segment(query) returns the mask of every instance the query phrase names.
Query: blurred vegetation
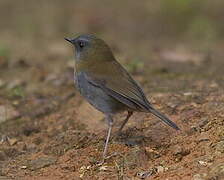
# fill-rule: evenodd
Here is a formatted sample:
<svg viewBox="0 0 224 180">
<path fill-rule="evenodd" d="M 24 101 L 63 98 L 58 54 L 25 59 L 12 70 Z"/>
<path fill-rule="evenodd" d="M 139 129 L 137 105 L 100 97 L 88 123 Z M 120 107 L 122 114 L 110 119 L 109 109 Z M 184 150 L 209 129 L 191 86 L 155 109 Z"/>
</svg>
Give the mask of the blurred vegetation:
<svg viewBox="0 0 224 180">
<path fill-rule="evenodd" d="M 9 93 L 9 96 L 13 98 L 23 98 L 25 94 L 24 92 L 24 88 L 21 86 L 17 86 L 13 88 L 12 88 Z"/>
<path fill-rule="evenodd" d="M 0 57 L 5 58 L 9 58 L 10 54 L 10 49 L 7 47 L 0 44 Z"/>
<path fill-rule="evenodd" d="M 144 67 L 144 62 L 142 60 L 138 59 L 133 59 L 135 60 L 129 61 L 124 65 L 126 65 L 126 69 L 133 74 L 134 74 L 138 73 L 142 71 Z"/>
<path fill-rule="evenodd" d="M 219 0 L 210 1 L 208 0 L 164 0 L 152 1 L 144 0 L 140 3 L 135 1 L 101 1 L 97 0 L 93 1 L 87 0 L 80 1 L 78 0 L 74 1 L 70 0 L 61 1 L 57 0 L 41 0 L 37 2 L 33 0 L 22 0 L 18 3 L 6 0 L 1 0 L 0 5 L 0 18 L 1 22 L 0 29 L 1 33 L 0 38 L 14 39 L 14 35 L 16 39 L 31 38 L 40 41 L 52 39 L 61 39 L 63 35 L 72 35 L 81 32 L 89 32 L 98 34 L 112 38 L 118 39 L 122 38 L 125 40 L 130 39 L 142 41 L 145 40 L 157 40 L 163 38 L 174 39 L 196 40 L 200 42 L 214 41 L 218 39 L 223 39 L 222 35 L 224 27 L 223 21 L 224 11 L 223 13 L 224 2 Z"/>
</svg>

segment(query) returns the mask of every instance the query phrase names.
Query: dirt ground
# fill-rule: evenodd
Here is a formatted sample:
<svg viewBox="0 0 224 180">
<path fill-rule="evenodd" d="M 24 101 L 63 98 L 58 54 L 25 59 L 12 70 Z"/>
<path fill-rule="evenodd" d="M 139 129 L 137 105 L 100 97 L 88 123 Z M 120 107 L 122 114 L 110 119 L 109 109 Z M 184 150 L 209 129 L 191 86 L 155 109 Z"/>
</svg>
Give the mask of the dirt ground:
<svg viewBox="0 0 224 180">
<path fill-rule="evenodd" d="M 223 69 L 224 65 L 223 56 L 224 41 L 215 39 L 211 44 L 201 43 L 200 47 L 192 39 L 188 40 L 187 34 L 183 35 L 186 39 L 179 40 L 173 36 L 169 38 L 161 37 L 156 41 L 152 34 L 148 39 L 144 31 L 137 28 L 133 30 L 134 24 L 142 20 L 148 6 L 136 5 L 137 9 L 146 8 L 137 16 L 131 15 L 131 18 L 122 14 L 120 21 L 111 21 L 109 25 L 93 13 L 96 6 L 102 15 L 106 13 L 103 7 L 95 5 L 91 6 L 80 2 L 76 8 L 70 5 L 74 2 L 68 1 L 63 5 L 67 12 L 59 10 L 60 2 L 55 3 L 51 10 L 55 16 L 61 17 L 52 22 L 52 16 L 44 18 L 33 27 L 26 23 L 31 30 L 24 35 L 22 19 L 31 22 L 26 14 L 32 12 L 31 16 L 36 20 L 48 13 L 48 9 L 43 10 L 43 14 L 39 15 L 35 10 L 35 2 L 26 8 L 21 5 L 14 9 L 11 4 L 2 1 L 0 8 L 2 14 L 6 13 L 5 6 L 13 13 L 8 18 L 12 20 L 20 11 L 19 20 L 21 27 L 13 21 L 7 21 L 1 30 L 0 55 L 0 172 L 0 180 L 17 179 L 31 180 L 36 179 L 121 179 L 190 180 L 224 180 L 224 74 Z M 97 162 L 101 160 L 107 129 L 103 114 L 97 111 L 86 102 L 75 89 L 73 82 L 73 68 L 74 64 L 72 48 L 63 40 L 64 36 L 70 36 L 72 31 L 81 32 L 87 29 L 105 39 L 112 48 L 117 58 L 143 87 L 144 91 L 152 104 L 169 117 L 180 127 L 182 131 L 176 131 L 165 125 L 152 115 L 144 113 L 135 113 L 128 123 L 119 137 L 115 138 L 116 131 L 127 112 L 117 115 L 108 154 L 112 156 L 102 165 L 98 167 Z M 61 23 L 69 16 L 69 21 L 77 23 L 73 25 Z M 133 7 L 129 7 L 123 12 L 132 13 Z M 113 26 L 120 28 L 121 32 L 115 33 Z M 74 25 L 81 25 L 82 20 L 88 25 L 78 26 L 76 30 Z M 73 10 L 81 16 L 72 16 Z M 37 30 L 34 28 L 44 24 L 41 29 Z M 113 5 L 111 9 L 116 9 L 118 5 Z M 106 15 L 110 18 L 111 11 Z M 122 20 L 128 20 L 123 25 Z M 53 25 L 46 23 L 51 21 Z M 143 24 L 143 28 L 149 25 Z M 62 25 L 66 27 L 59 29 Z"/>
</svg>

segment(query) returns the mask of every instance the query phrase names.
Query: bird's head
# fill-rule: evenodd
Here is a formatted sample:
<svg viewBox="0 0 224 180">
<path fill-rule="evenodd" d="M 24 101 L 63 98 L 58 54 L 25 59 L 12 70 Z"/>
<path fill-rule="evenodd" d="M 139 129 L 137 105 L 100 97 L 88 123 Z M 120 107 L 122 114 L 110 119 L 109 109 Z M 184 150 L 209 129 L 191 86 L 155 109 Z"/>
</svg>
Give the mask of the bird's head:
<svg viewBox="0 0 224 180">
<path fill-rule="evenodd" d="M 72 39 L 65 38 L 67 41 L 74 45 L 75 49 L 75 57 L 76 61 L 87 61 L 92 63 L 96 63 L 100 61 L 109 61 L 114 59 L 112 52 L 109 47 L 103 40 L 96 37 L 92 35 L 81 35 L 77 37 Z"/>
</svg>

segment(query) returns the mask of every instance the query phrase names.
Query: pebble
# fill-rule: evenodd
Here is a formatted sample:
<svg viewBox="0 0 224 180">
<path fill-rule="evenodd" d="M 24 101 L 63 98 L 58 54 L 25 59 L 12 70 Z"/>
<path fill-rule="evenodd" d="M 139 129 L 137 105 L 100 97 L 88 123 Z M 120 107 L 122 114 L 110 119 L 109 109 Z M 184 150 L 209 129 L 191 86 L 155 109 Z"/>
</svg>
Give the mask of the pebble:
<svg viewBox="0 0 224 180">
<path fill-rule="evenodd" d="M 206 167 L 208 164 L 206 161 L 202 161 L 200 160 L 197 162 L 201 165 Z"/>
<path fill-rule="evenodd" d="M 194 94 L 191 92 L 186 92 L 182 94 L 185 96 L 190 96 Z"/>
<path fill-rule="evenodd" d="M 98 169 L 101 171 L 107 171 L 108 170 L 108 166 L 102 166 Z"/>
<path fill-rule="evenodd" d="M 8 141 L 10 146 L 11 146 L 15 145 L 18 141 L 18 139 L 14 138 L 9 138 Z"/>
<path fill-rule="evenodd" d="M 205 155 L 200 157 L 195 161 L 201 166 L 205 166 L 203 167 L 211 166 L 213 164 L 214 158 L 212 155 Z"/>
<path fill-rule="evenodd" d="M 137 177 L 141 179 L 145 179 L 155 174 L 156 174 L 156 169 L 154 168 L 149 169 L 151 170 L 139 172 L 136 174 Z"/>
<path fill-rule="evenodd" d="M 174 149 L 173 152 L 174 155 L 180 155 L 185 156 L 189 154 L 190 152 L 190 151 L 185 149 L 179 145 L 176 145 L 172 148 Z"/>
<path fill-rule="evenodd" d="M 186 149 L 185 149 L 179 145 L 175 145 L 172 149 L 173 149 L 173 154 L 176 162 L 177 162 L 181 161 L 183 157 L 191 153 L 190 152 L 190 151 Z"/>
<path fill-rule="evenodd" d="M 157 166 L 156 168 L 158 173 L 163 173 L 165 169 L 163 166 Z"/>
</svg>

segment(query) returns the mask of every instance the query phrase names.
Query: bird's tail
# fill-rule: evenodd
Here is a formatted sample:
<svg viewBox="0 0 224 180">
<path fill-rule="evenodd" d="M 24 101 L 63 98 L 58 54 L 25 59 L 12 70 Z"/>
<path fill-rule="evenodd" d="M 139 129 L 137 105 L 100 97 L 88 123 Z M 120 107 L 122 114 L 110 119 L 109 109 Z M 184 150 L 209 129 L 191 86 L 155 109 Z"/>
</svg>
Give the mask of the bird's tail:
<svg viewBox="0 0 224 180">
<path fill-rule="evenodd" d="M 151 107 L 149 111 L 154 115 L 161 119 L 163 122 L 177 130 L 180 130 L 180 128 L 173 122 L 164 115 L 152 107 Z"/>
</svg>

